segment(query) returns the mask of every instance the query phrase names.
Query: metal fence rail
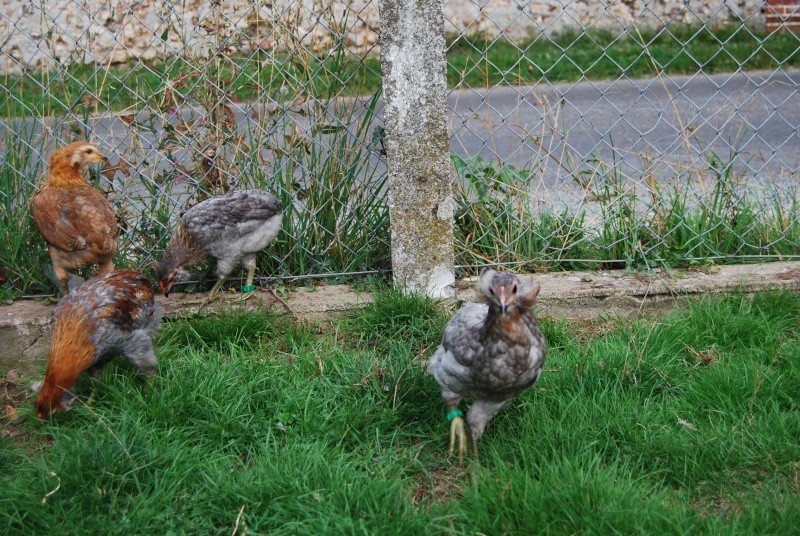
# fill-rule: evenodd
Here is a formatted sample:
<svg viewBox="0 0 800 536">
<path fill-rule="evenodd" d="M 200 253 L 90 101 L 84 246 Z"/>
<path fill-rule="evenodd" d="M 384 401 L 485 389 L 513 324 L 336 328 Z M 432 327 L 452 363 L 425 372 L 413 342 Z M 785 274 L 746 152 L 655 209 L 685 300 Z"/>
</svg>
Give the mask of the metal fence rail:
<svg viewBox="0 0 800 536">
<path fill-rule="evenodd" d="M 797 97 L 800 76 L 793 68 L 800 42 L 783 30 L 765 31 L 761 2 L 602 2 L 549 0 L 542 2 L 450 0 L 444 3 L 449 58 L 451 154 L 456 182 L 456 263 L 467 270 L 486 264 L 505 263 L 527 269 L 597 266 L 650 266 L 724 259 L 791 257 L 800 254 L 800 225 L 794 175 L 800 164 Z M 0 248 L 0 260 L 18 291 L 33 292 L 51 285 L 37 267 L 48 264 L 42 243 L 30 225 L 27 203 L 54 147 L 77 138 L 89 138 L 111 157 L 110 165 L 92 177 L 114 204 L 123 228 L 121 263 L 146 269 L 159 257 L 179 213 L 205 197 L 237 187 L 265 187 L 277 193 L 288 207 L 283 234 L 259 261 L 262 277 L 347 276 L 388 270 L 390 252 L 381 102 L 379 98 L 379 5 L 371 1 L 322 3 L 305 0 L 165 3 L 153 2 L 29 2 L 6 0 L 0 9 L 0 76 L 2 234 L 24 237 Z M 714 45 L 695 58 L 688 51 L 689 42 L 712 39 Z M 773 52 L 769 39 L 779 37 L 790 42 L 790 52 Z M 686 43 L 675 56 L 663 56 L 663 41 Z M 731 49 L 745 35 L 752 44 L 746 52 Z M 752 72 L 757 56 L 772 59 Z M 590 50 L 597 55 L 588 65 L 580 57 Z M 666 74 L 679 63 L 683 74 Z"/>
</svg>

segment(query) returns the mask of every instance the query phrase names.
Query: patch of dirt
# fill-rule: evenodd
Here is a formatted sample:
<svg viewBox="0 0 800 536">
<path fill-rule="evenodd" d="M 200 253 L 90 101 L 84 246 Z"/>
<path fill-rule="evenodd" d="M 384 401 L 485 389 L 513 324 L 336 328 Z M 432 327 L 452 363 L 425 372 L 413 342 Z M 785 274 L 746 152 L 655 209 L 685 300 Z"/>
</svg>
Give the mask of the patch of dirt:
<svg viewBox="0 0 800 536">
<path fill-rule="evenodd" d="M 787 281 L 791 281 L 800 279 L 800 269 L 793 269 L 777 274 L 776 277 L 777 279 Z"/>
<path fill-rule="evenodd" d="M 569 330 L 574 337 L 576 342 L 583 344 L 608 335 L 620 326 L 620 321 L 617 319 L 593 319 L 591 320 L 572 320 L 568 322 Z"/>
<path fill-rule="evenodd" d="M 728 518 L 739 514 L 741 509 L 739 505 L 730 498 L 722 497 L 710 497 L 701 499 L 693 499 L 690 503 L 691 507 L 703 517 L 715 517 Z"/>
<path fill-rule="evenodd" d="M 710 365 L 719 360 L 720 352 L 713 345 L 708 348 L 699 350 L 692 347 L 685 343 L 684 346 L 689 353 L 694 357 L 699 364 L 706 365 Z"/>
<path fill-rule="evenodd" d="M 24 433 L 21 425 L 21 419 L 19 416 L 18 408 L 25 403 L 28 395 L 28 388 L 18 383 L 18 375 L 15 370 L 9 370 L 5 379 L 0 379 L 0 405 L 2 405 L 2 415 L 0 415 L 0 437 L 7 437 L 16 438 L 20 436 Z"/>
<path fill-rule="evenodd" d="M 415 475 L 415 485 L 412 496 L 413 505 L 417 505 L 433 503 L 442 504 L 453 498 L 458 498 L 461 494 L 463 486 L 470 481 L 470 476 L 465 467 L 452 466 L 436 468 L 431 473 L 419 473 Z"/>
</svg>

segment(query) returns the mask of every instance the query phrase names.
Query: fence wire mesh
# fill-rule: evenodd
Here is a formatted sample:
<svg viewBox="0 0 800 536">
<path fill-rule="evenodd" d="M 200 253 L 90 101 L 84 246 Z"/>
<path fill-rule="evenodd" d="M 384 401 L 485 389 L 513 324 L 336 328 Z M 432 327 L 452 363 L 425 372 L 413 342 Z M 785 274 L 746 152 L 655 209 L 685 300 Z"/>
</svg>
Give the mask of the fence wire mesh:
<svg viewBox="0 0 800 536">
<path fill-rule="evenodd" d="M 529 3 L 475 3 L 468 14 L 451 25 L 450 59 L 467 49 L 475 58 L 450 65 L 454 163 L 465 187 L 464 198 L 484 200 L 477 204 L 461 203 L 459 257 L 461 264 L 508 262 L 535 268 L 541 265 L 575 267 L 590 264 L 636 268 L 748 258 L 784 258 L 798 255 L 796 185 L 798 127 L 796 54 L 798 37 L 781 27 L 766 31 L 762 2 L 545 2 Z"/>
<path fill-rule="evenodd" d="M 800 250 L 800 225 L 794 175 L 798 167 L 798 39 L 790 30 L 765 28 L 761 1 L 705 2 L 445 0 L 452 157 L 455 180 L 457 263 L 465 270 L 500 263 L 527 269 L 609 266 L 651 267 L 733 259 L 797 257 Z M 148 270 L 159 257 L 181 212 L 204 198 L 235 188 L 256 187 L 272 190 L 287 208 L 281 237 L 259 257 L 259 275 L 271 277 L 343 277 L 389 270 L 390 245 L 380 88 L 378 2 L 341 2 L 232 0 L 225 2 L 98 2 L 5 0 L 0 8 L 2 151 L 2 265 L 18 294 L 53 288 L 41 267 L 49 265 L 44 246 L 30 220 L 28 201 L 45 173 L 52 149 L 75 139 L 90 139 L 111 159 L 92 179 L 111 199 L 123 230 L 119 264 Z"/>
</svg>

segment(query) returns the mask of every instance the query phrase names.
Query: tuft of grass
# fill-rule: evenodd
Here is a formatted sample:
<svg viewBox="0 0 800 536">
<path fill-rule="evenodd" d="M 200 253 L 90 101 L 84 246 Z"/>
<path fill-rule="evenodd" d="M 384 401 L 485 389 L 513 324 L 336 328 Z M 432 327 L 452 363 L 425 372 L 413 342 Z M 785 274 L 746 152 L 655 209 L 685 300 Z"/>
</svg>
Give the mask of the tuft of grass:
<svg viewBox="0 0 800 536">
<path fill-rule="evenodd" d="M 556 269 L 574 269 L 582 266 L 581 259 L 602 258 L 589 239 L 591 234 L 585 221 L 585 213 L 572 211 L 568 207 L 556 212 L 535 200 L 534 182 L 540 177 L 538 170 L 520 169 L 475 156 L 467 160 L 453 153 L 450 157 L 459 180 L 454 183 L 455 215 L 456 264 L 463 266 L 478 266 L 492 264 L 513 264 L 522 270 L 535 271 L 542 262 L 551 261 Z"/>
<path fill-rule="evenodd" d="M 356 312 L 351 318 L 344 322 L 343 331 L 357 336 L 357 340 L 382 348 L 391 341 L 403 341 L 411 349 L 428 348 L 438 344 L 441 337 L 440 328 L 446 321 L 449 312 L 438 302 L 428 297 L 423 297 L 400 290 L 384 287 L 376 287 L 373 293 L 374 303 Z"/>
<path fill-rule="evenodd" d="M 32 131 L 16 124 L 16 135 L 6 136 L 4 152 L 0 157 L 0 267 L 7 275 L 9 282 L 0 289 L 0 300 L 5 300 L 51 284 L 42 268 L 49 265 L 50 261 L 44 242 L 36 227 L 32 217 L 30 201 L 37 189 L 37 183 L 43 172 L 43 160 L 35 156 L 35 152 L 41 153 L 44 144 L 42 140 L 37 140 Z"/>
<path fill-rule="evenodd" d="M 276 151 L 270 187 L 284 205 L 283 227 L 279 238 L 268 254 L 263 256 L 265 269 L 273 273 L 280 270 L 295 274 L 371 272 L 388 269 L 390 256 L 389 241 L 389 216 L 385 173 L 379 173 L 379 160 L 375 157 L 372 126 L 379 94 L 375 94 L 365 105 L 355 101 L 334 105 L 336 122 L 312 130 L 309 137 L 300 136 L 293 127 L 286 137 L 290 144 L 284 150 Z M 328 112 L 324 103 L 317 103 L 314 114 L 322 123 Z"/>
<path fill-rule="evenodd" d="M 229 532 L 313 534 L 349 532 L 413 534 L 576 533 L 742 534 L 791 533 L 798 524 L 797 466 L 800 414 L 795 395 L 800 388 L 800 296 L 790 293 L 700 299 L 662 319 L 610 320 L 602 331 L 569 322 L 542 319 L 549 352 L 541 381 L 498 414 L 481 440 L 482 464 L 458 468 L 445 458 L 448 430 L 438 388 L 415 357 L 429 352 L 448 315 L 429 301 L 382 290 L 374 304 L 323 333 L 265 313 L 231 311 L 219 317 L 182 319 L 166 323 L 158 336 L 159 375 L 147 390 L 127 362 L 113 362 L 101 384 L 88 379 L 78 386 L 79 397 L 86 398 L 92 384 L 98 389 L 92 406 L 81 405 L 45 424 L 36 420 L 30 402 L 20 408 L 17 426 L 33 439 L 21 443 L 0 435 L 0 523 L 16 534 L 35 534 L 59 528 L 78 533 Z"/>
<path fill-rule="evenodd" d="M 476 156 L 466 159 L 454 154 L 450 157 L 459 180 L 454 185 L 456 206 L 455 218 L 456 264 L 467 270 L 480 266 L 501 264 L 535 272 L 544 268 L 559 270 L 609 268 L 648 269 L 659 267 L 679 267 L 708 263 L 761 259 L 765 260 L 800 255 L 800 207 L 795 190 L 774 188 L 759 196 L 741 187 L 740 178 L 733 176 L 732 166 L 713 154 L 708 155 L 708 188 L 700 189 L 686 176 L 677 177 L 666 187 L 653 180 L 642 185 L 627 176 L 619 163 L 598 165 L 600 170 L 581 175 L 580 186 L 585 192 L 583 200 L 574 207 L 543 203 L 535 185 L 543 172 L 535 167 L 522 169 Z"/>
</svg>

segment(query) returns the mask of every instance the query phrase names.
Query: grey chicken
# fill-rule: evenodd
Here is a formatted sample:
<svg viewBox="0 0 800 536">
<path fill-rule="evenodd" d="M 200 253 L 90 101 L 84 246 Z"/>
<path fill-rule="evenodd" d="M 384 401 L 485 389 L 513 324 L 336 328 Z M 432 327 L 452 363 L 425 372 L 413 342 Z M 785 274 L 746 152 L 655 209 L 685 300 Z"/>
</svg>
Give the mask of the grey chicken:
<svg viewBox="0 0 800 536">
<path fill-rule="evenodd" d="M 540 289 L 539 284 L 530 279 L 518 277 L 511 273 L 488 270 L 481 275 L 477 291 L 477 299 L 482 303 L 468 303 L 456 312 L 444 328 L 441 344 L 431 358 L 428 369 L 442 388 L 442 397 L 449 410 L 448 418 L 451 422 L 450 455 L 453 454 L 456 438 L 459 443 L 459 462 L 463 461 L 466 450 L 466 437 L 463 415 L 458 407 L 463 397 L 472 397 L 474 401 L 468 411 L 466 417 L 472 439 L 474 456 L 478 457 L 478 442 L 488 422 L 519 393 L 531 387 L 538 379 L 545 360 L 545 343 L 532 309 Z"/>
<path fill-rule="evenodd" d="M 171 240 L 167 246 L 162 259 L 157 263 L 156 274 L 162 291 L 167 297 L 177 274 L 186 266 L 196 265 L 208 257 L 213 257 L 217 260 L 216 272 L 219 278 L 205 301 L 210 301 L 240 261 L 248 270 L 246 283 L 242 290 L 250 294 L 254 290 L 253 281 L 256 265 L 256 254 L 273 241 L 281 228 L 282 208 L 281 202 L 268 192 L 259 190 L 245 190 L 210 198 L 199 203 L 184 213 Z"/>
<path fill-rule="evenodd" d="M 33 384 L 32 389 L 38 392 L 35 402 L 38 418 L 47 419 L 53 412 L 66 411 L 74 401 L 73 385 L 78 377 L 86 371 L 100 377 L 107 362 L 118 353 L 125 355 L 148 379 L 155 374 L 157 363 L 152 340 L 164 311 L 155 301 L 152 284 L 147 276 L 134 270 L 118 269 L 86 281 L 60 300 L 51 315 L 52 337 L 48 364 L 44 380 Z"/>
</svg>

